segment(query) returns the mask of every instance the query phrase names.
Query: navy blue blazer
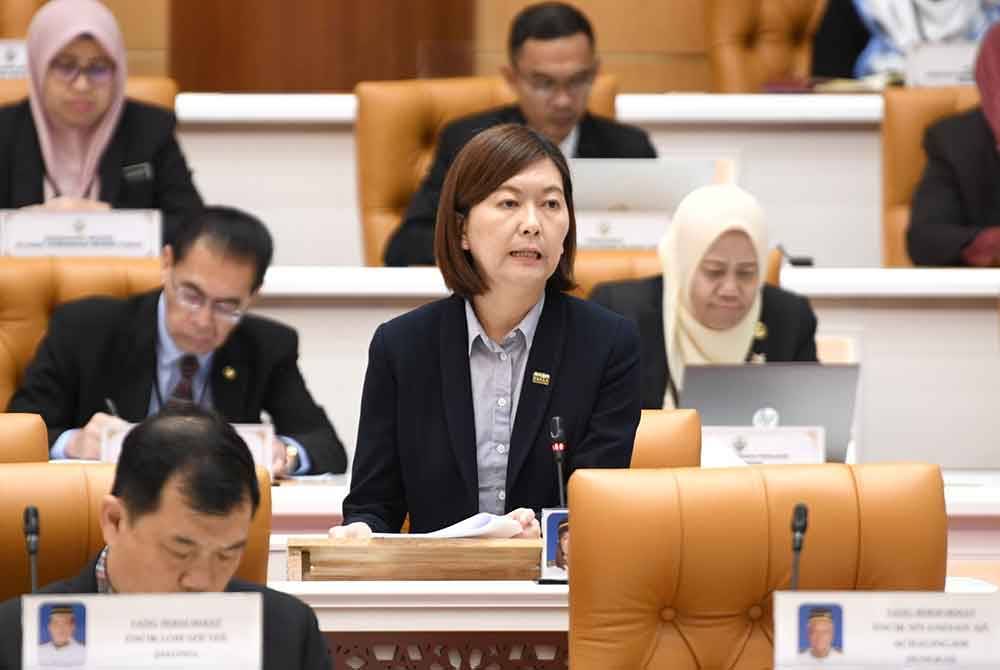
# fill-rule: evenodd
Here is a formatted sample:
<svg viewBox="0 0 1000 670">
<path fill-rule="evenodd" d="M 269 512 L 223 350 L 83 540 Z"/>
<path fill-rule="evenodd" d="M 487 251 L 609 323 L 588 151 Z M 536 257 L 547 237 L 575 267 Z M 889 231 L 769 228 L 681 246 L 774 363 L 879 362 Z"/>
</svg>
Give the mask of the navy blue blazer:
<svg viewBox="0 0 1000 670">
<path fill-rule="evenodd" d="M 351 489 L 343 505 L 345 523 L 364 521 L 376 532 L 397 532 L 408 513 L 412 532 L 430 532 L 478 513 L 478 486 L 475 428 L 464 298 L 453 296 L 421 307 L 381 325 L 373 336 L 364 386 Z M 548 436 L 549 418 L 561 415 L 567 430 L 567 477 L 577 468 L 621 468 L 629 465 L 640 414 L 639 339 L 634 323 L 600 306 L 549 289 L 528 358 L 511 440 L 506 485 L 506 509 L 558 507 L 558 484 Z M 535 372 L 548 374 L 548 384 L 538 383 Z"/>
</svg>

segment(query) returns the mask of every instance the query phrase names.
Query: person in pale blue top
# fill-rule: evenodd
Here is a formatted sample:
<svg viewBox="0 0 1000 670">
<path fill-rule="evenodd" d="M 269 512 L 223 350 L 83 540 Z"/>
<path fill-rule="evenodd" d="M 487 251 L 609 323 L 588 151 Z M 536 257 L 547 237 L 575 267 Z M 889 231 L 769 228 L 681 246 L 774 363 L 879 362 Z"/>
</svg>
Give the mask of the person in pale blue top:
<svg viewBox="0 0 1000 670">
<path fill-rule="evenodd" d="M 346 452 L 323 409 L 313 401 L 298 367 L 298 337 L 292 328 L 246 312 L 261 286 L 274 250 L 269 232 L 260 221 L 246 213 L 224 207 L 210 207 L 184 221 L 174 242 L 163 249 L 163 288 L 122 300 L 99 296 L 61 305 L 53 314 L 48 331 L 7 411 L 40 413 L 48 426 L 52 459 L 99 459 L 102 433 L 126 421 L 135 423 L 171 404 L 188 403 L 215 410 L 232 423 L 259 423 L 267 412 L 278 437 L 271 446 L 273 471 L 277 476 L 345 472 Z"/>
</svg>

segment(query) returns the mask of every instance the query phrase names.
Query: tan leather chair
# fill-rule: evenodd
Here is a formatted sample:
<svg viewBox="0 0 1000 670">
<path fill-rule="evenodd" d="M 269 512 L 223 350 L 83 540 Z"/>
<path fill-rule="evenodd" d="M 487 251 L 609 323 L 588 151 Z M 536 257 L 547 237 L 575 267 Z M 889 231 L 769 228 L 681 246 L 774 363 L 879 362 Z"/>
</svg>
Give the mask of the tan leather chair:
<svg viewBox="0 0 1000 670">
<path fill-rule="evenodd" d="M 630 468 L 655 468 L 696 467 L 700 466 L 701 450 L 701 423 L 698 411 L 690 409 L 663 410 L 643 409 L 635 439 Z"/>
<path fill-rule="evenodd" d="M 0 5 L 0 39 L 24 39 L 27 34 L 29 24 L 35 12 L 44 4 L 44 0 L 4 0 Z"/>
<path fill-rule="evenodd" d="M 132 76 L 127 78 L 126 87 L 126 93 L 127 97 L 143 102 L 160 106 L 173 110 L 178 89 L 176 82 L 172 78 L 166 77 L 144 76 Z M 28 81 L 23 79 L 0 80 L 0 106 L 20 101 L 28 96 Z"/>
<path fill-rule="evenodd" d="M 514 102 L 515 96 L 500 76 L 371 82 L 361 82 L 356 86 L 357 108 L 355 131 L 357 171 L 365 265 L 382 266 L 385 245 L 392 233 L 399 225 L 406 208 L 428 170 L 443 126 L 458 118 Z M 616 78 L 601 74 L 595 81 L 589 102 L 590 112 L 613 118 L 615 114 Z"/>
<path fill-rule="evenodd" d="M 601 283 L 643 278 L 661 274 L 662 269 L 656 250 L 589 250 L 585 252 L 578 252 L 575 264 L 575 276 L 578 286 L 572 293 L 579 297 L 588 297 L 596 286 Z M 765 283 L 774 286 L 779 286 L 782 261 L 781 253 L 776 249 L 772 249 L 768 254 L 765 272 Z"/>
<path fill-rule="evenodd" d="M 0 544 L 4 549 L 0 554 L 0 601 L 31 591 L 30 580 L 23 533 L 23 510 L 28 505 L 35 505 L 39 511 L 40 538 L 38 556 L 39 585 L 75 577 L 100 551 L 104 545 L 99 519 L 100 501 L 112 488 L 115 465 L 109 464 L 34 463 L 0 465 L 0 479 L 4 484 L 0 489 Z M 236 574 L 239 579 L 266 585 L 271 519 L 270 480 L 266 470 L 258 467 L 258 479 L 261 490 L 261 504 L 252 522 L 248 544 Z"/>
<path fill-rule="evenodd" d="M 923 139 L 927 128 L 940 119 L 973 108 L 979 104 L 978 90 L 972 86 L 959 87 L 887 89 L 884 95 L 884 108 L 882 128 L 883 264 L 888 267 L 913 266 L 906 245 L 906 233 L 909 226 L 911 200 L 926 165 L 926 156 L 923 149 Z"/>
<path fill-rule="evenodd" d="M 708 0 L 706 16 L 707 41 L 715 91 L 725 93 L 746 93 L 759 92 L 766 83 L 779 80 L 806 80 L 811 74 L 813 40 L 826 10 L 828 0 Z"/>
<path fill-rule="evenodd" d="M 40 415 L 27 413 L 1 413 L 0 418 L 0 463 L 43 463 L 49 461 L 49 449 L 47 429 Z"/>
<path fill-rule="evenodd" d="M 125 297 L 160 286 L 160 259 L 82 258 L 17 258 L 1 257 L 0 262 L 0 408 L 5 408 L 23 376 L 24 371 L 47 328 L 52 311 L 61 303 L 91 295 Z"/>
<path fill-rule="evenodd" d="M 809 505 L 809 523 L 801 559 L 800 588 L 811 590 L 943 590 L 946 566 L 947 525 L 940 468 L 925 464 L 762 466 L 729 469 L 579 470 L 571 478 L 569 489 L 571 528 L 569 653 L 574 670 L 635 670 L 669 668 L 770 668 L 773 664 L 772 592 L 788 588 L 791 568 L 790 518 L 796 502 Z"/>
</svg>

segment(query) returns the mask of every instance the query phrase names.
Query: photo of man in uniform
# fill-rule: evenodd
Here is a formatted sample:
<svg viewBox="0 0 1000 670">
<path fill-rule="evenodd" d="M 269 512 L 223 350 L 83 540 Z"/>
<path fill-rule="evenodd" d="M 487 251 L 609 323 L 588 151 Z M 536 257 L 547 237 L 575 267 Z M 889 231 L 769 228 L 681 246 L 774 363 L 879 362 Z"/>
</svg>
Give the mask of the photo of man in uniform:
<svg viewBox="0 0 1000 670">
<path fill-rule="evenodd" d="M 40 609 L 41 616 L 39 640 L 49 640 L 39 645 L 38 654 L 38 664 L 43 667 L 80 667 L 84 665 L 86 653 L 82 631 L 77 632 L 77 616 L 73 605 L 65 604 L 56 604 Z"/>
<path fill-rule="evenodd" d="M 798 654 L 801 661 L 820 664 L 840 658 L 842 654 L 842 643 L 838 634 L 838 627 L 840 623 L 839 607 L 802 606 L 808 612 L 805 630 L 805 640 L 800 640 L 799 649 L 806 648 Z"/>
</svg>

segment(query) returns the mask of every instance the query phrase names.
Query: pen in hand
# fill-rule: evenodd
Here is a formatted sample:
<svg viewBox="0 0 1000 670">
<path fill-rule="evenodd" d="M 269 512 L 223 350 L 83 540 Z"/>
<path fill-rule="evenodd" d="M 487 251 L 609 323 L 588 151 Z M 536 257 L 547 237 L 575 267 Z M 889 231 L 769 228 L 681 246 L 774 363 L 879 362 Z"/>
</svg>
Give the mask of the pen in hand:
<svg viewBox="0 0 1000 670">
<path fill-rule="evenodd" d="M 119 417 L 116 405 L 111 398 L 107 397 L 105 399 L 105 404 L 111 416 L 115 417 Z"/>
</svg>

